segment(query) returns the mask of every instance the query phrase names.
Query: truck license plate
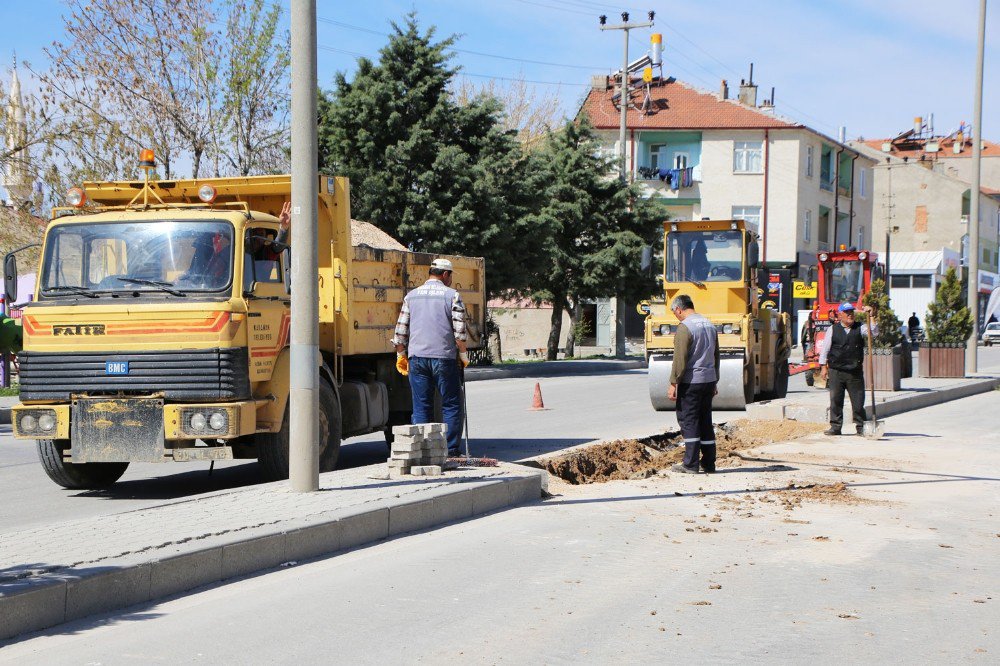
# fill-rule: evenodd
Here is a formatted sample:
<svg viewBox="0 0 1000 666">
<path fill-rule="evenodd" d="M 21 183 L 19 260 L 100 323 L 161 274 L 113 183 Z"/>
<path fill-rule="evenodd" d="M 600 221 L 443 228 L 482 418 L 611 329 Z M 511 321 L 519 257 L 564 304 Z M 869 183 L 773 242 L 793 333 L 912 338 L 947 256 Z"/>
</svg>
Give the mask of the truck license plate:
<svg viewBox="0 0 1000 666">
<path fill-rule="evenodd" d="M 128 361 L 106 361 L 106 375 L 111 376 L 123 376 L 129 374 L 129 365 Z"/>
</svg>

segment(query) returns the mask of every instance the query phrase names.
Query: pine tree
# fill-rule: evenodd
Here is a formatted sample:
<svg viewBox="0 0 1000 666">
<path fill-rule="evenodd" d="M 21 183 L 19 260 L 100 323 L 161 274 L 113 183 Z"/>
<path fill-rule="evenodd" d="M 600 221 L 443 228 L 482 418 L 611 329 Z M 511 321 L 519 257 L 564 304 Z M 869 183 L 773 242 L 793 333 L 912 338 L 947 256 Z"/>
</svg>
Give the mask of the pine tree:
<svg viewBox="0 0 1000 666">
<path fill-rule="evenodd" d="M 954 268 L 949 268 L 936 294 L 934 302 L 930 304 L 926 323 L 928 343 L 966 343 L 973 330 L 971 314 L 963 298 L 961 282 Z"/>
<path fill-rule="evenodd" d="M 574 314 L 581 300 L 617 294 L 626 298 L 648 295 L 655 290 L 655 283 L 639 269 L 643 246 L 653 242 L 659 234 L 659 228 L 653 220 L 650 207 L 638 197 L 634 189 L 613 176 L 615 166 L 600 155 L 592 127 L 585 121 L 567 123 L 560 131 L 549 134 L 539 152 L 533 156 L 543 177 L 542 203 L 530 220 L 543 255 L 532 268 L 530 277 L 534 300 L 551 302 L 553 308 L 546 358 L 556 359 L 564 309 Z"/>
<path fill-rule="evenodd" d="M 435 42 L 435 28 L 421 32 L 415 14 L 409 14 L 402 25 L 392 24 L 393 31 L 376 64 L 362 57 L 352 81 L 338 73 L 333 91 L 321 94 L 319 119 L 320 163 L 322 170 L 351 178 L 352 216 L 375 224 L 414 250 L 486 257 L 489 293 L 494 294 L 526 287 L 524 266 L 531 261 L 534 246 L 529 242 L 525 218 L 534 205 L 538 182 L 518 144 L 515 131 L 505 130 L 501 122 L 503 108 L 495 98 L 484 94 L 459 105 L 448 90 L 458 70 L 449 64 L 453 36 Z"/>
<path fill-rule="evenodd" d="M 873 311 L 873 316 L 879 333 L 873 337 L 874 348 L 891 348 L 902 341 L 902 336 L 900 331 L 902 324 L 890 306 L 885 279 L 877 278 L 871 281 L 870 290 L 863 298 L 863 305 L 871 307 Z"/>
</svg>

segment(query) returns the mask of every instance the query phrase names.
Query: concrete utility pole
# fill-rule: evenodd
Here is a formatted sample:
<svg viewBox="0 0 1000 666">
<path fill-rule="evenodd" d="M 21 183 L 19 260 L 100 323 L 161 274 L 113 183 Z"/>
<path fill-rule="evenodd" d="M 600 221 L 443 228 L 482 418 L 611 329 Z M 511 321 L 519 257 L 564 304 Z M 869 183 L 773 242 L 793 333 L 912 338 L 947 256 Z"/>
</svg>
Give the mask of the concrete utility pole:
<svg viewBox="0 0 1000 666">
<path fill-rule="evenodd" d="M 978 369 L 979 299 L 978 289 L 979 249 L 979 218 L 981 178 L 982 114 L 984 51 L 987 1 L 980 0 L 978 31 L 978 47 L 974 85 L 973 156 L 973 164 L 968 231 L 969 240 L 968 253 L 968 284 L 967 288 L 968 306 L 973 324 L 972 332 L 966 348 L 966 373 L 975 373 Z"/>
<path fill-rule="evenodd" d="M 621 16 L 623 23 L 615 25 L 606 25 L 606 16 L 599 17 L 601 31 L 614 30 L 623 30 L 624 38 L 623 65 L 621 72 L 620 95 L 620 130 L 619 135 L 620 161 L 620 175 L 623 183 L 628 183 L 628 157 L 626 148 L 627 120 L 627 114 L 629 98 L 629 75 L 628 71 L 629 31 L 636 28 L 652 27 L 655 13 L 649 10 L 647 22 L 641 22 L 629 23 L 629 12 L 622 12 Z M 620 297 L 615 298 L 615 357 L 624 359 L 626 355 L 626 345 L 624 325 L 625 308 Z"/>
<path fill-rule="evenodd" d="M 292 232 L 295 237 L 295 247 L 292 253 L 291 280 L 289 456 L 289 481 L 293 492 L 312 492 L 319 488 L 319 373 L 317 216 L 318 212 L 317 77 L 316 0 L 291 0 L 291 106 Z"/>
</svg>

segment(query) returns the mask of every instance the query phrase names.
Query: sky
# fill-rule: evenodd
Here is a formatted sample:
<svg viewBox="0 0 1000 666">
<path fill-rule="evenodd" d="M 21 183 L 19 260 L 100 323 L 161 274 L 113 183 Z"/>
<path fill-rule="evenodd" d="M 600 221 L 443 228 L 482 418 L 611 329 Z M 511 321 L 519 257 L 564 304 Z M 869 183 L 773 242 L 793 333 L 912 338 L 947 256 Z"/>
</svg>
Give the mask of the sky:
<svg viewBox="0 0 1000 666">
<path fill-rule="evenodd" d="M 848 137 L 883 138 L 911 128 L 914 116 L 934 115 L 936 133 L 947 134 L 964 121 L 971 123 L 978 5 L 977 0 L 845 0 L 829 1 L 803 0 L 702 0 L 698 2 L 629 0 L 618 4 L 596 0 L 369 0 L 365 2 L 318 0 L 319 86 L 330 88 L 336 71 L 353 72 L 358 54 L 376 58 L 392 22 L 415 10 L 422 25 L 436 26 L 439 36 L 459 35 L 454 61 L 473 82 L 522 78 L 550 92 L 556 90 L 563 112 L 573 116 L 593 74 L 608 73 L 621 65 L 622 33 L 599 31 L 597 16 L 607 14 L 609 23 L 620 22 L 620 11 L 630 11 L 632 21 L 645 20 L 647 9 L 656 10 L 655 28 L 632 31 L 630 60 L 647 51 L 651 32 L 663 33 L 665 73 L 714 93 L 724 77 L 733 91 L 754 62 L 754 78 L 760 87 L 759 100 L 769 96 L 773 85 L 778 113 L 832 136 L 845 125 Z M 13 51 L 39 69 L 45 65 L 43 46 L 61 38 L 63 6 L 56 0 L 6 0 L 0 4 L 0 25 L 3 29 L 0 58 L 9 60 Z M 1000 98 L 1000 11 L 994 2 L 988 14 L 984 103 L 984 137 L 1000 140 Z M 0 70 L 0 84 L 7 85 L 9 64 Z"/>
</svg>

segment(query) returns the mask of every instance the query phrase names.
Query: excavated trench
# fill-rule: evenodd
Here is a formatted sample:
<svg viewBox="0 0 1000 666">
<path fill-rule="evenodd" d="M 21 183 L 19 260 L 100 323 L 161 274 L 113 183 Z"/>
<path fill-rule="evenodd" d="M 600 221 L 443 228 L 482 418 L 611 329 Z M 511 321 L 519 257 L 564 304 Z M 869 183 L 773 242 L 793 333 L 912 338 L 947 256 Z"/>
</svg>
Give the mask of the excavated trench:
<svg viewBox="0 0 1000 666">
<path fill-rule="evenodd" d="M 682 460 L 684 452 L 683 439 L 679 431 L 668 431 L 660 434 L 638 439 L 622 439 L 598 443 L 575 452 L 541 461 L 542 466 L 550 473 L 574 485 L 606 482 L 616 480 L 641 479 L 650 477 Z M 725 467 L 738 459 L 737 452 L 779 441 L 785 441 L 822 431 L 825 425 L 790 421 L 740 420 L 719 425 L 715 426 L 719 466 Z"/>
</svg>

